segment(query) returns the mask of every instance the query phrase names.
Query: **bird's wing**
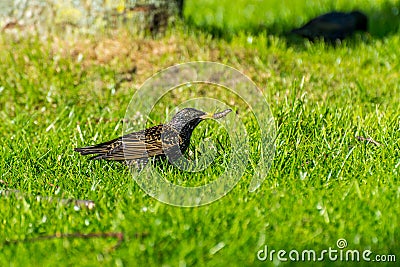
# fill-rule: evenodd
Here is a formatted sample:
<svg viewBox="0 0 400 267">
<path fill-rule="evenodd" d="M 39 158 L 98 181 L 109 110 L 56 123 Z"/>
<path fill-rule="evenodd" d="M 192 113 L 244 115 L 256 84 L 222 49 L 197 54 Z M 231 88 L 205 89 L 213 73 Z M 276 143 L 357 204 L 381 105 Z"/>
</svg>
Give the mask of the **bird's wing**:
<svg viewBox="0 0 400 267">
<path fill-rule="evenodd" d="M 102 159 L 120 161 L 130 161 L 164 154 L 164 149 L 167 149 L 173 145 L 180 144 L 181 138 L 177 132 L 173 128 L 161 125 L 158 125 L 145 130 L 128 134 L 116 139 L 92 146 L 74 149 L 82 155 L 98 154 L 90 159 Z M 163 139 L 163 144 L 161 139 Z"/>
<path fill-rule="evenodd" d="M 133 160 L 141 158 L 153 157 L 154 156 L 163 155 L 165 150 L 167 150 L 174 146 L 178 146 L 182 142 L 181 137 L 176 130 L 172 128 L 165 125 L 158 125 L 145 130 L 139 132 L 126 135 L 120 138 L 120 145 L 101 158 L 107 159 L 118 160 Z"/>
<path fill-rule="evenodd" d="M 163 153 L 160 138 L 162 127 L 158 126 L 155 126 L 148 129 L 141 131 L 125 135 L 117 139 L 112 149 L 110 149 L 107 153 L 98 156 L 93 159 L 104 159 L 120 161 L 127 160 L 135 160 L 159 155 Z"/>
</svg>

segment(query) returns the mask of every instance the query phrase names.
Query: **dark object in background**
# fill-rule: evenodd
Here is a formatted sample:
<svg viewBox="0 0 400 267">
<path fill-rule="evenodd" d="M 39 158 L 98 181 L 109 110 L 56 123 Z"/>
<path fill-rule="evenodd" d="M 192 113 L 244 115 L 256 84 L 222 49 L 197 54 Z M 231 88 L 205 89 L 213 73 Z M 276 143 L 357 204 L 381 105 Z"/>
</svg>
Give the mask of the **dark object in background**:
<svg viewBox="0 0 400 267">
<path fill-rule="evenodd" d="M 176 0 L 178 10 L 178 14 L 180 18 L 183 18 L 184 4 L 184 0 Z"/>
<path fill-rule="evenodd" d="M 309 39 L 310 40 L 314 40 L 319 38 L 323 38 L 326 41 L 332 42 L 338 39 L 342 40 L 348 36 L 352 35 L 356 31 L 367 31 L 368 19 L 366 15 L 358 11 L 354 11 L 350 13 L 334 12 L 325 14 L 313 19 L 306 24 L 300 28 L 292 30 L 291 33 L 293 33 Z"/>
<path fill-rule="evenodd" d="M 210 114 L 191 108 L 185 108 L 180 111 L 174 116 L 170 122 L 164 125 L 158 125 L 141 131 L 128 134 L 116 139 L 103 143 L 91 146 L 73 149 L 83 155 L 98 154 L 90 159 L 101 159 L 125 162 L 128 165 L 135 164 L 139 170 L 148 162 L 148 157 L 163 156 L 166 154 L 173 160 L 178 159 L 181 154 L 187 149 L 190 143 L 190 139 L 193 131 L 200 122 L 206 119 L 218 119 L 224 117 L 231 111 L 230 109 L 214 114 Z"/>
<path fill-rule="evenodd" d="M 159 34 L 164 35 L 170 23 L 175 21 L 177 17 L 183 18 L 184 0 L 176 0 L 172 1 L 168 0 L 157 0 L 153 1 L 130 1 L 133 2 L 124 7 L 123 12 L 116 12 L 115 16 L 123 16 L 124 22 L 131 21 L 133 17 L 137 19 L 132 21 L 139 26 L 136 28 L 147 31 L 154 37 L 157 37 Z"/>
</svg>

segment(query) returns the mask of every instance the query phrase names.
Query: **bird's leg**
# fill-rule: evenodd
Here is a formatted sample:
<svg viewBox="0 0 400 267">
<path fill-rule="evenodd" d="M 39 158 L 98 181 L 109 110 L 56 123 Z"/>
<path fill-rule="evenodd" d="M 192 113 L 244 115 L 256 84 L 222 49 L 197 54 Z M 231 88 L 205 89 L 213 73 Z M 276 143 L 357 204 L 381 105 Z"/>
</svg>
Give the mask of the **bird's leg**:
<svg viewBox="0 0 400 267">
<path fill-rule="evenodd" d="M 133 167 L 134 168 L 138 170 L 136 171 L 141 171 L 147 164 L 148 163 L 148 159 L 147 158 L 143 158 L 141 159 L 131 160 L 127 160 L 126 159 L 125 164 L 131 168 Z"/>
</svg>

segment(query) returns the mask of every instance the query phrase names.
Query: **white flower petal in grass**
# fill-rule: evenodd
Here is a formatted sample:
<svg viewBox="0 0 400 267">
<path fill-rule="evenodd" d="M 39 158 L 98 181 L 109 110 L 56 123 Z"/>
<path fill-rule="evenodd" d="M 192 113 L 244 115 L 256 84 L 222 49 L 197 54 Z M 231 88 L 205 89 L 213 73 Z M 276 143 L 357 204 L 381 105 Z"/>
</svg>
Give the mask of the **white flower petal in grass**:
<svg viewBox="0 0 400 267">
<path fill-rule="evenodd" d="M 302 179 L 302 181 L 306 179 L 308 173 L 306 172 L 299 171 L 300 179 L 301 181 Z"/>
<path fill-rule="evenodd" d="M 219 243 L 212 248 L 211 248 L 209 252 L 211 254 L 209 255 L 213 255 L 215 254 L 225 247 L 225 243 L 223 242 L 219 242 Z"/>
</svg>

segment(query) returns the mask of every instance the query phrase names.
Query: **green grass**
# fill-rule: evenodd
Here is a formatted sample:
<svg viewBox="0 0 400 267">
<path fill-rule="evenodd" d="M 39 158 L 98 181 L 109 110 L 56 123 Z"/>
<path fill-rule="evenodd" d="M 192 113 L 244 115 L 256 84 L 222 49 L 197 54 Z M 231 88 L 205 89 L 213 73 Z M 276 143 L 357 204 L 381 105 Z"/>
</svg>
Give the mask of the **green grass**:
<svg viewBox="0 0 400 267">
<path fill-rule="evenodd" d="M 206 31 L 180 26 L 157 40 L 128 35 L 123 31 L 95 36 L 67 35 L 68 42 L 61 41 L 63 36 L 53 36 L 44 41 L 37 38 L 14 38 L 4 33 L 0 36 L 0 130 L 2 134 L 0 154 L 0 189 L 18 189 L 22 194 L 0 195 L 0 266 L 115 266 L 172 266 L 271 265 L 275 263 L 257 261 L 256 253 L 266 245 L 271 249 L 298 250 L 335 248 L 338 238 L 346 238 L 349 249 L 370 250 L 375 254 L 395 254 L 400 261 L 400 103 L 399 4 L 394 1 L 360 1 L 327 3 L 291 4 L 287 1 L 251 1 L 253 12 L 243 11 L 246 1 L 240 1 L 232 8 L 227 0 L 219 7 L 212 1 L 204 2 L 206 8 L 201 12 L 196 1 L 189 1 L 184 14 L 192 23 Z M 125 111 L 134 92 L 146 79 L 158 71 L 175 64 L 195 60 L 209 60 L 225 63 L 245 73 L 261 88 L 273 112 L 277 129 L 276 154 L 265 182 L 255 193 L 248 192 L 252 171 L 251 167 L 231 192 L 213 204 L 195 208 L 183 208 L 166 205 L 145 194 L 122 165 L 108 162 L 89 161 L 72 151 L 74 147 L 97 143 L 119 136 L 122 132 Z M 367 12 L 373 22 L 370 36 L 356 36 L 335 47 L 322 43 L 288 42 L 281 34 L 311 17 L 334 8 L 350 10 L 354 7 Z M 206 170 L 207 176 L 185 174 L 162 162 L 159 167 L 169 180 L 186 185 L 196 185 L 212 180 L 223 171 L 223 148 L 217 147 L 221 155 L 217 162 Z M 118 241 L 114 238 L 55 238 L 46 240 L 26 241 L 43 236 L 58 234 L 122 232 L 125 240 L 114 250 L 110 250 Z M 202 123 L 194 134 L 189 154 L 195 155 L 200 142 L 197 137 L 218 138 L 229 147 L 225 134 L 219 136 L 209 130 L 219 127 L 216 123 Z M 163 101 L 151 119 L 156 123 L 161 123 L 172 106 L 192 96 L 176 92 Z M 95 209 L 76 209 L 71 205 L 45 200 L 38 201 L 36 195 L 55 198 L 91 199 L 95 202 Z M 138 68 L 131 81 L 119 82 L 134 65 Z M 356 136 L 370 137 L 383 145 L 379 146 L 357 140 Z M 354 265 L 350 263 L 324 261 L 323 265 Z M 215 38 L 216 33 L 226 30 L 230 38 Z M 257 128 L 252 120 L 245 120 L 247 129 Z M 244 107 L 238 102 L 234 102 L 240 112 Z M 207 9 L 215 15 L 208 20 Z M 256 160 L 257 154 L 252 152 L 250 160 Z M 260 23 L 266 28 L 257 33 Z M 6 243 L 18 239 L 16 245 Z"/>
</svg>

